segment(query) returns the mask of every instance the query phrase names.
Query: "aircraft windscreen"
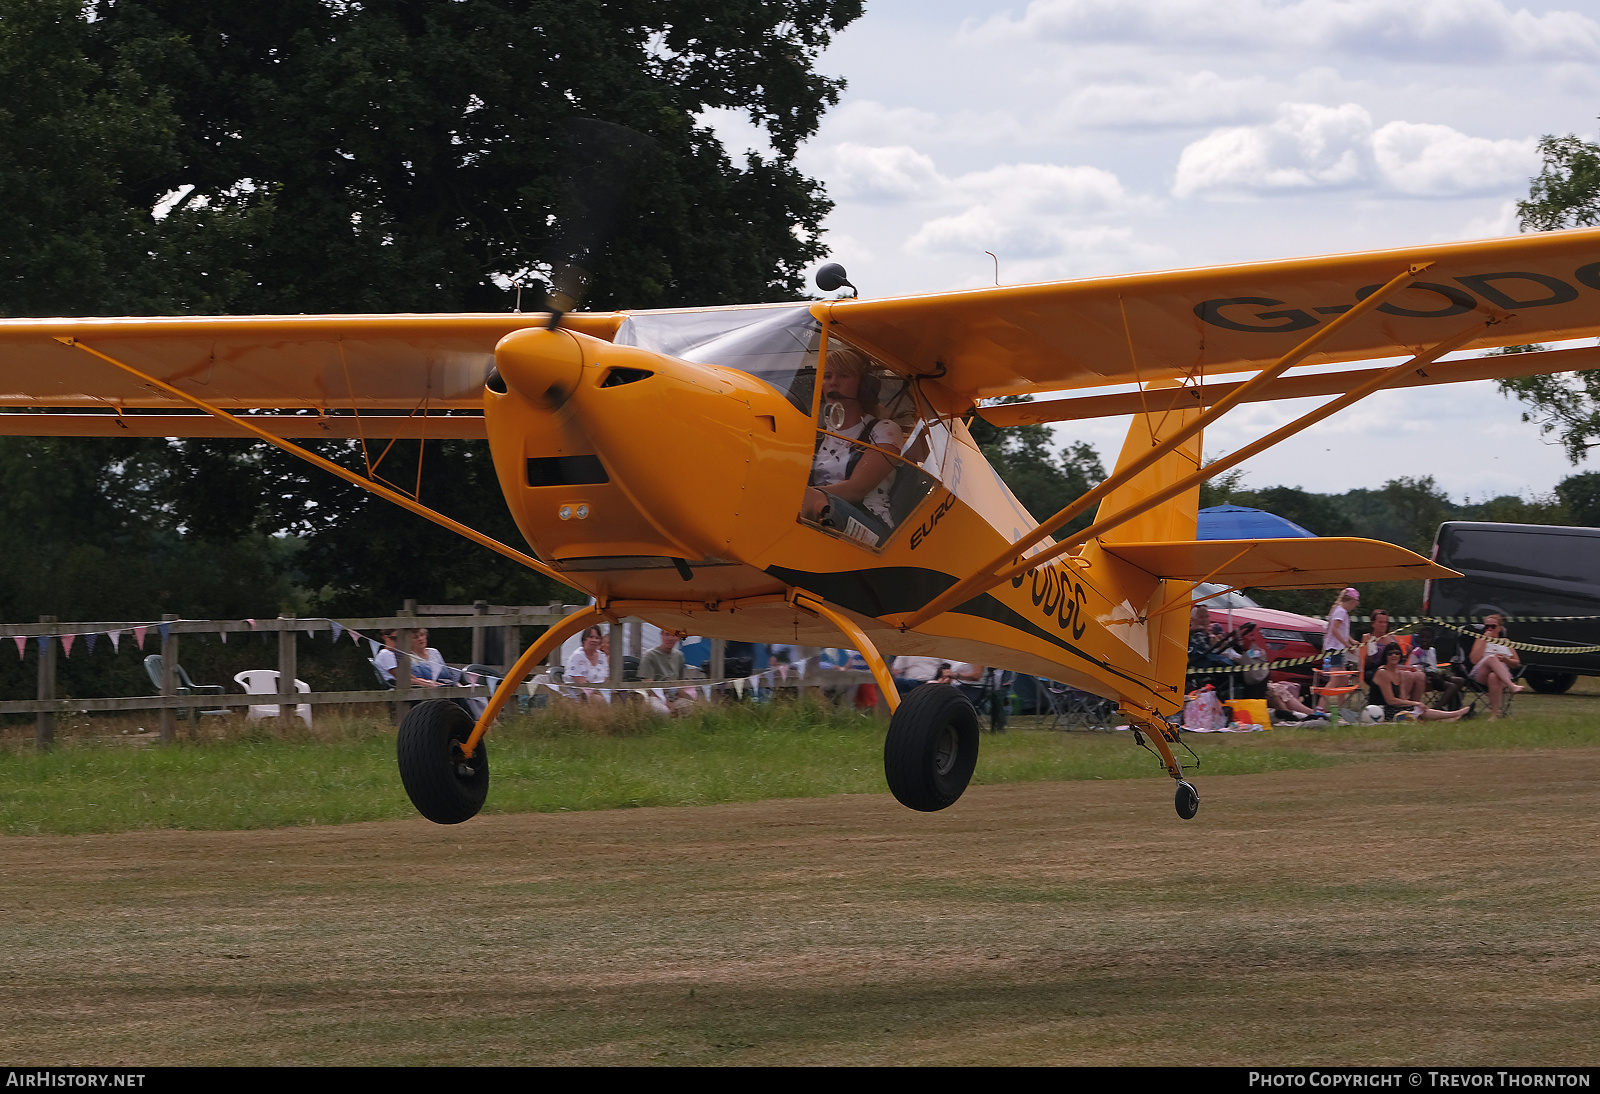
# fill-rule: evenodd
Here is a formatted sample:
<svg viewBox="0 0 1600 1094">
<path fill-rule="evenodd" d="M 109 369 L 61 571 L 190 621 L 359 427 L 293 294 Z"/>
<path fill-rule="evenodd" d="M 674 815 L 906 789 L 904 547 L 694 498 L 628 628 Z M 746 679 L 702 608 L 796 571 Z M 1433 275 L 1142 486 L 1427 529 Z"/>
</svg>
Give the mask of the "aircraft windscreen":
<svg viewBox="0 0 1600 1094">
<path fill-rule="evenodd" d="M 806 303 L 779 306 L 680 312 L 641 313 L 628 316 L 619 328 L 614 340 L 618 344 L 636 346 L 697 363 L 718 365 L 750 374 L 780 390 L 802 413 L 811 414 L 821 327 Z"/>
</svg>

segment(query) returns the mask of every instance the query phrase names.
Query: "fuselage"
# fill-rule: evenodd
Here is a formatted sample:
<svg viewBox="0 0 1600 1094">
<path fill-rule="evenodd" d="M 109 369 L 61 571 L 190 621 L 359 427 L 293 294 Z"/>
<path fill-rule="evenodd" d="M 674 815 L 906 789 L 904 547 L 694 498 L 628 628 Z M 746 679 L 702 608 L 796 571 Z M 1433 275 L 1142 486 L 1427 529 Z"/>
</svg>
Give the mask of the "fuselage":
<svg viewBox="0 0 1600 1094">
<path fill-rule="evenodd" d="M 1049 562 L 910 630 L 895 625 L 1036 525 L 974 445 L 963 424 L 920 404 L 909 381 L 903 391 L 905 445 L 897 455 L 882 533 L 845 532 L 799 517 L 819 441 L 817 371 L 821 329 L 803 308 L 749 310 L 757 334 L 713 333 L 679 357 L 654 347 L 673 344 L 674 332 L 622 332 L 617 343 L 563 329 L 518 330 L 499 343 L 484 410 L 497 472 L 511 512 L 533 551 L 579 589 L 665 628 L 737 640 L 848 646 L 834 625 L 790 602 L 798 589 L 845 611 L 884 654 L 915 653 L 1029 672 L 1165 714 L 1179 708 L 1186 644 L 1185 619 L 1137 621 L 1169 594 L 1154 577 L 1089 545 L 1074 555 Z"/>
</svg>

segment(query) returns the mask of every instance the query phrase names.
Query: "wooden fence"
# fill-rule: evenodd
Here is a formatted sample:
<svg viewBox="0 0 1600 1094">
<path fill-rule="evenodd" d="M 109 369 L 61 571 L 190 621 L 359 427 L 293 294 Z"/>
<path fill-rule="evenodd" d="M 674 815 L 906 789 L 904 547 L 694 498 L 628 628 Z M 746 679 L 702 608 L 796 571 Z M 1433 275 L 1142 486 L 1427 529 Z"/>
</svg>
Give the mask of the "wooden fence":
<svg viewBox="0 0 1600 1094">
<path fill-rule="evenodd" d="M 583 605 L 496 606 L 480 600 L 473 605 L 418 605 L 408 600 L 404 609 L 392 616 L 340 620 L 290 616 L 253 620 L 190 620 L 171 615 L 146 623 L 110 622 L 60 622 L 50 615 L 33 624 L 0 624 L 0 638 L 33 640 L 39 647 L 38 690 L 33 700 L 0 700 L 0 714 L 35 714 L 35 744 L 50 747 L 58 716 L 96 712 L 158 710 L 162 743 L 174 740 L 178 711 L 277 705 L 280 719 L 291 721 L 297 705 L 388 703 L 400 718 L 413 702 L 439 697 L 436 689 L 411 686 L 410 656 L 397 652 L 394 689 L 301 693 L 296 688 L 299 635 L 332 631 L 336 639 L 348 633 L 361 640 L 380 640 L 383 630 L 397 630 L 399 651 L 409 650 L 413 630 L 472 629 L 472 662 L 507 671 L 521 654 L 521 627 L 545 628 Z M 137 628 L 159 632 L 162 669 L 159 695 L 100 698 L 57 698 L 56 654 L 63 638 L 115 632 L 130 633 Z M 263 634 L 277 632 L 279 694 L 269 695 L 236 693 L 179 695 L 176 673 L 183 637 L 192 635 Z M 613 628 L 627 636 L 610 661 L 611 679 L 602 687 L 607 691 L 643 691 L 661 685 L 624 682 L 622 649 L 640 649 L 640 621 L 629 619 Z M 719 688 L 747 681 L 724 679 L 723 641 L 713 640 L 708 679 L 692 681 L 694 686 Z M 871 673 L 829 671 L 828 685 L 871 683 Z M 489 697 L 494 690 L 486 683 L 449 689 L 450 698 Z M 502 662 L 485 663 L 489 632 L 499 631 Z M 796 673 L 781 685 L 802 690 L 821 685 L 822 681 Z M 548 668 L 560 668 L 559 648 L 549 656 Z"/>
</svg>

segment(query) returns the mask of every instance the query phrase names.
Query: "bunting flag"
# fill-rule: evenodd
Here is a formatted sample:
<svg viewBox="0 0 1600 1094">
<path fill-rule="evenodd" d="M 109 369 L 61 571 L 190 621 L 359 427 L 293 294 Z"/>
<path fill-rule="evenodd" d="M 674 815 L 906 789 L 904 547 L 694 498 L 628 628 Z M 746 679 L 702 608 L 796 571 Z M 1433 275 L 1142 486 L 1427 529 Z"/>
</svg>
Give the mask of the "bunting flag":
<svg viewBox="0 0 1600 1094">
<path fill-rule="evenodd" d="M 228 641 L 228 632 L 224 629 L 220 629 L 219 632 L 222 643 L 226 644 Z"/>
<path fill-rule="evenodd" d="M 746 680 L 742 679 L 735 679 L 732 682 L 736 692 L 741 699 L 743 698 L 746 684 Z"/>
<path fill-rule="evenodd" d="M 51 640 L 49 636 L 38 636 L 36 640 L 38 645 L 38 649 L 41 657 L 48 652 Z"/>
<path fill-rule="evenodd" d="M 72 647 L 77 636 L 73 634 L 63 634 L 60 637 L 64 652 L 64 656 L 70 657 Z"/>
<path fill-rule="evenodd" d="M 113 645 L 114 653 L 119 651 L 120 638 L 123 632 L 119 629 L 109 630 L 107 633 Z"/>
<path fill-rule="evenodd" d="M 164 643 L 170 639 L 171 631 L 171 623 L 167 622 L 161 622 L 158 628 Z"/>
<path fill-rule="evenodd" d="M 18 650 L 19 659 L 25 659 L 25 652 L 26 636 L 13 636 Z"/>
<path fill-rule="evenodd" d="M 96 632 L 90 632 L 85 635 L 86 650 L 89 654 L 93 654 L 98 636 Z"/>
<path fill-rule="evenodd" d="M 710 701 L 712 689 L 710 685 L 702 685 L 701 689 L 704 700 Z"/>
<path fill-rule="evenodd" d="M 665 688 L 652 688 L 651 691 L 654 696 L 659 700 L 665 702 Z"/>
<path fill-rule="evenodd" d="M 780 662 L 776 667 L 778 673 L 781 680 L 787 682 L 789 670 L 791 666 L 785 662 Z"/>
<path fill-rule="evenodd" d="M 336 643 L 339 641 L 344 630 L 342 624 L 335 620 L 330 620 L 329 624 L 332 635 L 332 640 Z"/>
<path fill-rule="evenodd" d="M 257 620 L 253 618 L 249 618 L 245 620 L 249 625 L 252 631 L 257 630 Z"/>
<path fill-rule="evenodd" d="M 312 627 L 305 628 L 306 633 L 309 638 L 315 638 L 314 628 Z"/>
<path fill-rule="evenodd" d="M 375 659 L 380 651 L 380 644 L 376 640 L 368 639 L 369 646 L 371 651 L 371 657 Z"/>
<path fill-rule="evenodd" d="M 139 649 L 142 651 L 144 646 L 147 627 L 143 626 L 134 626 L 133 631 Z"/>
</svg>

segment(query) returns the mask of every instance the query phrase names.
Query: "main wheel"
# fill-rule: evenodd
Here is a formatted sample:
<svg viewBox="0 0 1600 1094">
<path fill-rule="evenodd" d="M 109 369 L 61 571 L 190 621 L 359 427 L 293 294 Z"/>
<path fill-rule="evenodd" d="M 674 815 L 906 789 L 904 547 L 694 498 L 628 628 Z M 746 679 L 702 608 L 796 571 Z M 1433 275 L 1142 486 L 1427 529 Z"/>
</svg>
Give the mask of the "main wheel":
<svg viewBox="0 0 1600 1094">
<path fill-rule="evenodd" d="M 1545 670 L 1527 670 L 1524 675 L 1526 682 L 1538 692 L 1546 694 L 1563 694 L 1576 683 L 1577 675 L 1573 673 L 1564 673 Z"/>
<path fill-rule="evenodd" d="M 906 807 L 927 812 L 942 810 L 960 799 L 975 769 L 980 736 L 978 714 L 969 700 L 951 685 L 927 683 L 912 690 L 899 706 L 890 723 L 884 750 L 885 777 L 893 794 Z"/>
<path fill-rule="evenodd" d="M 398 731 L 397 756 L 402 782 L 409 797 L 423 817 L 440 824 L 454 824 L 468 820 L 479 812 L 487 796 L 489 773 L 485 743 L 481 740 L 470 758 L 461 751 L 474 726 L 473 717 L 449 700 L 430 700 L 417 704 L 405 717 Z"/>
</svg>

